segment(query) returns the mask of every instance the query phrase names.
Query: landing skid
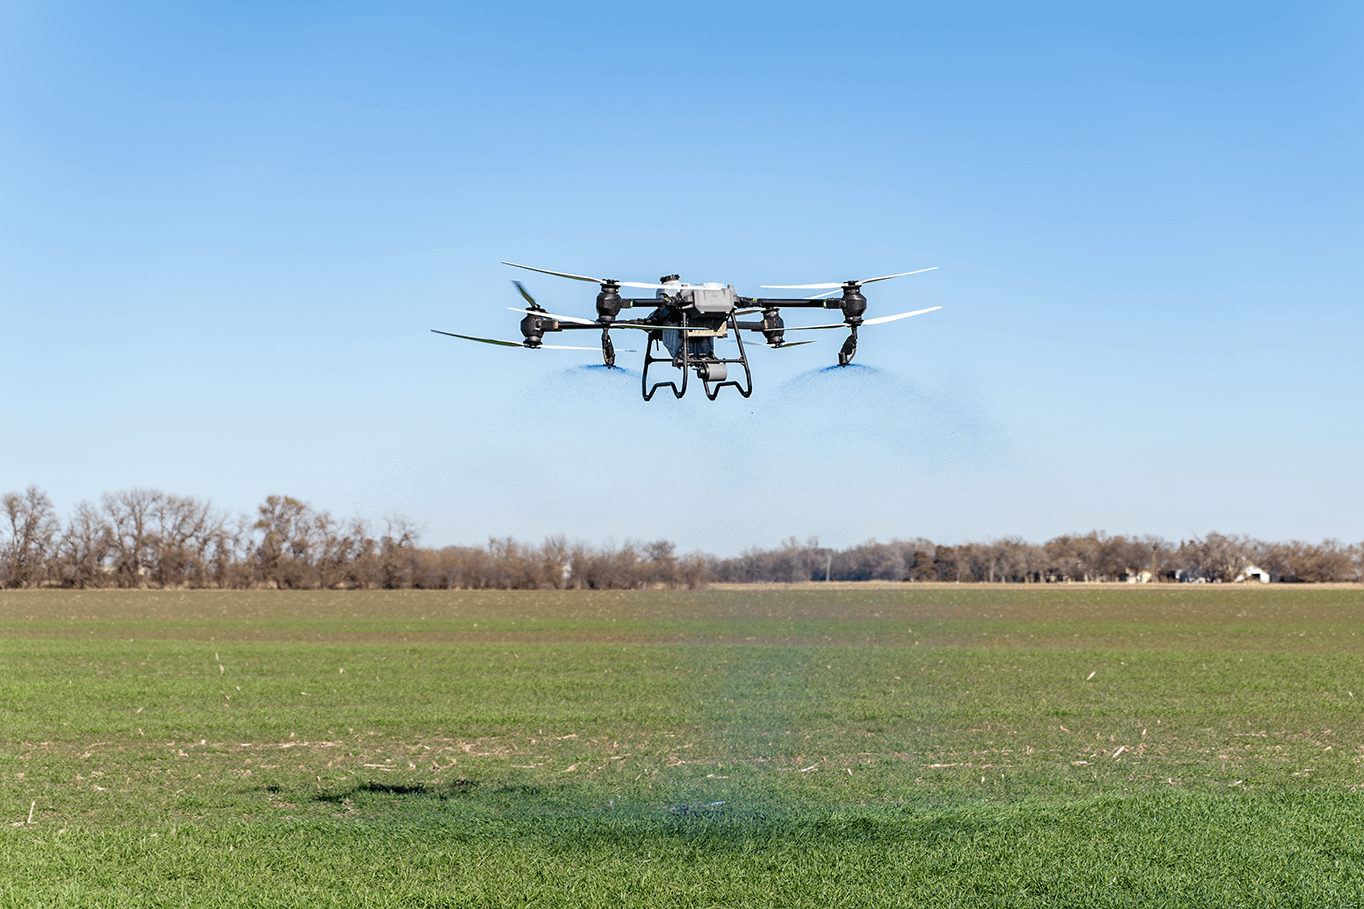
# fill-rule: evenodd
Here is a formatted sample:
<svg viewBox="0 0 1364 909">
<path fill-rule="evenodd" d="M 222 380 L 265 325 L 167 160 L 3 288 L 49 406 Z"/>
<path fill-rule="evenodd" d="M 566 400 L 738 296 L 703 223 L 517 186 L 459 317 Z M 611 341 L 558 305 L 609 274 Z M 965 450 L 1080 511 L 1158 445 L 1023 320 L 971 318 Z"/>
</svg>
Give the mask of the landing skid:
<svg viewBox="0 0 1364 909">
<path fill-rule="evenodd" d="M 728 317 L 728 328 L 733 331 L 739 354 L 737 358 L 695 357 L 690 355 L 690 332 L 684 312 L 680 327 L 665 329 L 679 331 L 681 335 L 680 355 L 676 358 L 652 356 L 655 344 L 662 345 L 661 332 L 649 332 L 645 352 L 641 383 L 643 398 L 647 403 L 658 389 L 666 387 L 672 390 L 676 398 L 682 398 L 687 391 L 689 371 L 695 369 L 702 381 L 708 399 L 714 400 L 723 387 L 735 387 L 745 399 L 752 394 L 751 374 L 739 330 L 734 315 Z M 680 387 L 672 380 L 649 383 L 649 368 L 654 363 L 666 363 L 680 369 L 682 373 Z M 727 378 L 727 367 L 732 363 L 743 367 L 745 378 L 744 383 Z M 709 377 L 711 367 L 719 366 L 723 369 L 722 378 L 712 381 Z"/>
</svg>

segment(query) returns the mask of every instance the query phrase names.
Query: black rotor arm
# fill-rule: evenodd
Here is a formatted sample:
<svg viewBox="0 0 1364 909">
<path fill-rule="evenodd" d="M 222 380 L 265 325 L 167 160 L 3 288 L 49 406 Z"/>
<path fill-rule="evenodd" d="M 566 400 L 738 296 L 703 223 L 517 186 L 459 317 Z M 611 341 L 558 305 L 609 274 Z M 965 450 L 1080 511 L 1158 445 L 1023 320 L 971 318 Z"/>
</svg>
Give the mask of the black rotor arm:
<svg viewBox="0 0 1364 909">
<path fill-rule="evenodd" d="M 754 308 L 768 308 L 781 307 L 804 308 L 835 309 L 841 308 L 841 298 L 836 296 L 829 299 L 791 298 L 738 297 L 736 305 L 741 309 Z"/>
</svg>

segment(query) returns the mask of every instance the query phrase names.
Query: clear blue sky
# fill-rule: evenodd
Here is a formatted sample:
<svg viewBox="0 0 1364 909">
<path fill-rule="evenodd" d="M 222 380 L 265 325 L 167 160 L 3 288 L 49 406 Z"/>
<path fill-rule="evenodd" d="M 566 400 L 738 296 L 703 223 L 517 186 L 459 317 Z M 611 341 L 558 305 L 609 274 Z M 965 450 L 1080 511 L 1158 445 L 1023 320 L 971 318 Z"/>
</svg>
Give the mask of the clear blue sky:
<svg viewBox="0 0 1364 909">
<path fill-rule="evenodd" d="M 1214 530 L 1277 539 L 1364 538 L 1361 264 L 1364 254 L 1364 15 L 1357 4 L 642 4 L 242 3 L 43 2 L 0 3 L 0 327 L 5 390 L 0 405 L 0 492 L 38 484 L 66 516 L 80 500 L 138 485 L 202 497 L 235 514 L 281 492 L 343 517 L 407 514 L 433 545 L 561 534 L 595 544 L 663 538 L 722 555 L 796 536 L 835 545 L 922 535 L 944 542 L 1091 530 L 1181 538 Z M 674 272 L 756 293 L 760 284 L 828 281 L 936 266 L 939 270 L 869 287 L 870 316 L 941 304 L 942 311 L 865 331 L 855 370 L 830 371 L 842 335 L 788 351 L 756 350 L 754 397 L 639 401 L 637 355 L 622 355 L 625 374 L 590 368 L 594 355 L 506 350 L 430 335 L 429 328 L 516 338 L 514 276 L 552 310 L 591 316 L 594 286 L 511 271 L 501 259 L 644 282 Z"/>
</svg>

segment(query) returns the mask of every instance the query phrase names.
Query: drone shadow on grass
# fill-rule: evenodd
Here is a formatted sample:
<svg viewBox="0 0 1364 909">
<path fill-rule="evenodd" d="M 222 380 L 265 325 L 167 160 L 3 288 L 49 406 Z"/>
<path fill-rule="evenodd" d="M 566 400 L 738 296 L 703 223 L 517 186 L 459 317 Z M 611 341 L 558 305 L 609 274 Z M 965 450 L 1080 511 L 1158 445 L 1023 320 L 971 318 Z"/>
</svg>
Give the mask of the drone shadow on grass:
<svg viewBox="0 0 1364 909">
<path fill-rule="evenodd" d="M 614 800 L 585 799 L 572 787 L 492 784 L 462 779 L 446 784 L 366 782 L 313 796 L 315 801 L 344 807 L 354 818 L 380 817 L 412 824 L 441 823 L 480 838 L 536 839 L 567 849 L 615 845 L 637 846 L 655 837 L 713 849 L 751 849 L 755 842 L 824 842 L 834 846 L 852 837 L 864 843 L 897 842 L 910 835 L 923 839 L 955 840 L 983 829 L 991 820 L 974 813 L 906 806 L 801 806 L 772 795 L 722 801 L 625 803 Z"/>
<path fill-rule="evenodd" d="M 477 781 L 460 778 L 448 783 L 438 784 L 416 783 L 385 783 L 370 781 L 360 783 L 347 789 L 335 790 L 319 793 L 314 796 L 315 801 L 329 803 L 343 803 L 363 795 L 421 797 L 444 801 L 456 797 L 466 796 L 478 789 L 481 784 Z"/>
</svg>

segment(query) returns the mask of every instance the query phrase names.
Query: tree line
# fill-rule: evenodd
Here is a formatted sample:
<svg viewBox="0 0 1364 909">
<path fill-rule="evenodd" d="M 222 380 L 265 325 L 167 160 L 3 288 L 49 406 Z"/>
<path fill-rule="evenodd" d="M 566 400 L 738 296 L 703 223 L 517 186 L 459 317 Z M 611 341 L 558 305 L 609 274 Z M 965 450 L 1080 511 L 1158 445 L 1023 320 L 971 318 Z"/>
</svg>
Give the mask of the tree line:
<svg viewBox="0 0 1364 909">
<path fill-rule="evenodd" d="M 417 525 L 404 516 L 390 517 L 378 528 L 361 519 L 340 520 L 290 496 L 269 495 L 252 516 L 230 516 L 199 499 L 140 488 L 104 494 L 98 505 L 82 501 L 63 522 L 45 492 L 32 486 L 0 498 L 0 587 L 294 589 L 469 589 L 699 587 L 710 577 L 707 561 L 699 555 L 679 556 L 668 541 L 597 548 L 554 537 L 535 547 L 509 539 L 491 539 L 486 547 L 451 546 L 438 549 L 420 548 Z"/>
<path fill-rule="evenodd" d="M 914 581 L 1039 583 L 1078 581 L 1174 581 L 1229 582 L 1262 577 L 1275 582 L 1364 581 L 1364 544 L 1269 542 L 1215 533 L 1174 543 L 1155 536 L 1063 535 L 1038 545 L 1013 537 L 986 542 L 940 545 L 926 539 L 872 541 L 840 550 L 790 538 L 774 550 L 751 548 L 732 558 L 679 553 L 668 540 L 597 548 L 556 535 L 537 546 L 494 537 L 486 546 L 421 547 L 418 527 L 405 516 L 392 516 L 376 527 L 361 519 L 340 520 L 290 496 L 269 495 L 253 515 L 230 516 L 199 499 L 140 488 L 102 495 L 98 505 L 82 501 L 63 522 L 45 493 L 33 486 L 0 498 L 0 587 L 294 589 L 631 589 L 658 586 L 695 589 L 711 582 Z"/>
<path fill-rule="evenodd" d="M 1028 583 L 1105 581 L 1156 582 L 1229 582 L 1264 579 L 1270 582 L 1364 581 L 1364 544 L 1344 545 L 1330 538 L 1317 545 L 1296 540 L 1280 543 L 1214 532 L 1175 543 L 1156 536 L 1111 536 L 1099 530 L 1084 535 L 1061 535 L 1039 545 L 1012 536 L 988 542 L 940 545 L 923 538 L 885 543 L 871 541 L 842 550 L 820 548 L 816 538 L 802 543 L 792 537 L 776 550 L 751 549 L 735 558 L 710 561 L 714 580 L 733 582 L 857 581 L 861 580 Z"/>
</svg>

